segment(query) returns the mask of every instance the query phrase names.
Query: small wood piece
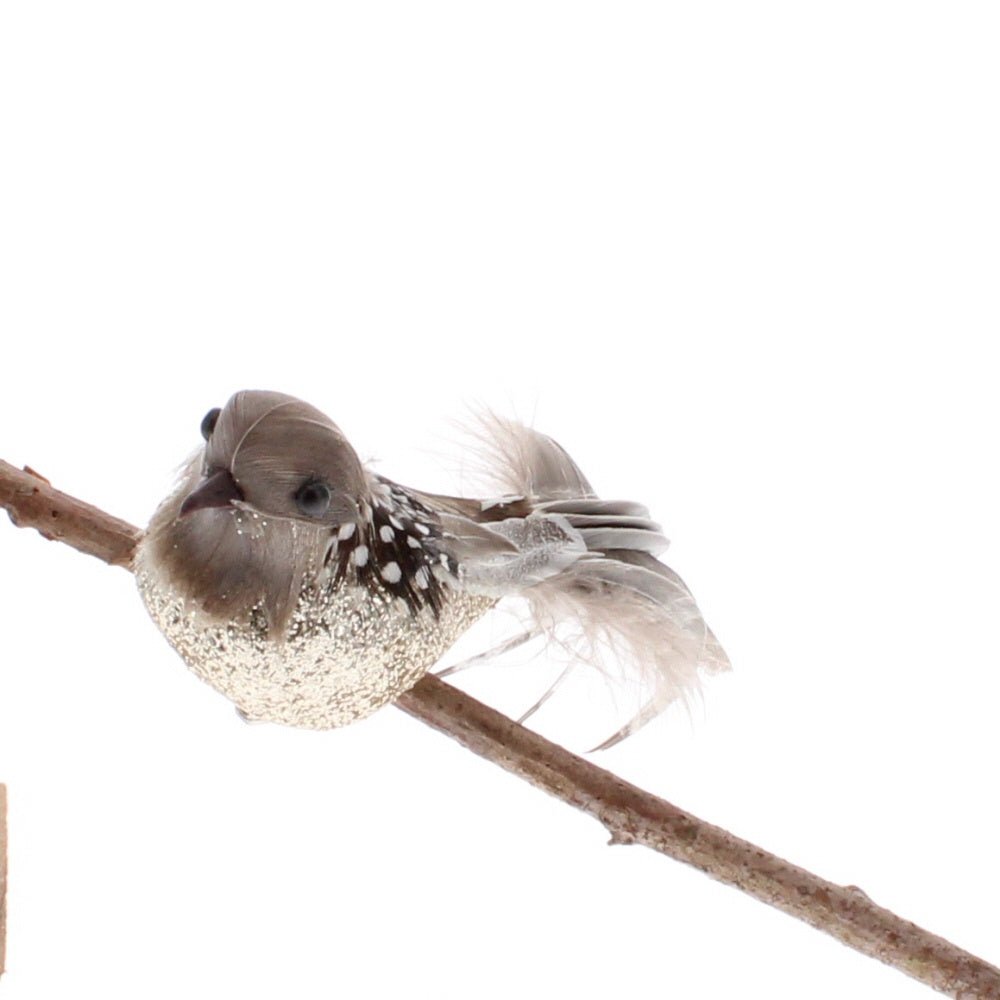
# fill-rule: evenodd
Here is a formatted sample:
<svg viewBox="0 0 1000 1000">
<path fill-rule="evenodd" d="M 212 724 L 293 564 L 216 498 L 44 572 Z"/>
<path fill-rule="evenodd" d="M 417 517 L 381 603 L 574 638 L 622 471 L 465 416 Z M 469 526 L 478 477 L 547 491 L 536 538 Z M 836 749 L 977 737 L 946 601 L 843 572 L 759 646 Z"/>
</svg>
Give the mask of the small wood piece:
<svg viewBox="0 0 1000 1000">
<path fill-rule="evenodd" d="M 0 977 L 5 970 L 6 940 L 6 899 L 7 877 L 7 790 L 5 784 L 0 784 Z"/>
</svg>

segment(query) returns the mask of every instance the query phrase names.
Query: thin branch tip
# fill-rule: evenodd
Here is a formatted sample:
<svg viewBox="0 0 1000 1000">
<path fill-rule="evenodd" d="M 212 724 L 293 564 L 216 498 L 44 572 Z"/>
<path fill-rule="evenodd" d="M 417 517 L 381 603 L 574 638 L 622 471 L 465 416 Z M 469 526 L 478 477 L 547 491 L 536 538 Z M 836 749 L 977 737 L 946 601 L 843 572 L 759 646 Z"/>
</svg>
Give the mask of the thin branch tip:
<svg viewBox="0 0 1000 1000">
<path fill-rule="evenodd" d="M 46 540 L 62 542 L 112 565 L 130 569 L 135 547 L 142 535 L 141 531 L 130 524 L 52 487 L 49 481 L 27 465 L 21 470 L 0 459 L 0 506 L 4 507 L 15 526 L 36 529 Z"/>
</svg>

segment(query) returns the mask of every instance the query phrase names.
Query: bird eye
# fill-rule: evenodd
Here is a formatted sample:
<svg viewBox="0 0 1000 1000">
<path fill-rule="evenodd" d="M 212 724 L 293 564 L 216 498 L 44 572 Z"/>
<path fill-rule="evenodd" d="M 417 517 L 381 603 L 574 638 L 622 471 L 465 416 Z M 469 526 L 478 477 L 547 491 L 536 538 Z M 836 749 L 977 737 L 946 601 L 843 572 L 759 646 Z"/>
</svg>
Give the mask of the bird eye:
<svg viewBox="0 0 1000 1000">
<path fill-rule="evenodd" d="M 314 480 L 309 480 L 301 486 L 295 495 L 296 504 L 301 512 L 311 517 L 322 517 L 328 510 L 331 500 L 331 492 L 329 487 L 325 482 Z"/>
<path fill-rule="evenodd" d="M 216 407 L 208 411 L 201 422 L 200 429 L 201 434 L 206 441 L 211 437 L 221 412 L 220 408 Z"/>
</svg>

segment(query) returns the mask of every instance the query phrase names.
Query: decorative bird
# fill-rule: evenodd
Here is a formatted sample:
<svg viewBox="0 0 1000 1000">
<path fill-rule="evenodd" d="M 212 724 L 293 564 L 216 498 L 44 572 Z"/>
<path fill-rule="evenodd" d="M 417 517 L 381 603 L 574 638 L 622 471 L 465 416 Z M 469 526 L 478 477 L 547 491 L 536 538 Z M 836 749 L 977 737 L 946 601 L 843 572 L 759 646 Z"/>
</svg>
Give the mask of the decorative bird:
<svg viewBox="0 0 1000 1000">
<path fill-rule="evenodd" d="M 596 649 L 612 650 L 646 683 L 648 694 L 640 713 L 601 745 L 612 746 L 697 685 L 699 675 L 728 668 L 728 660 L 680 578 L 655 558 L 668 544 L 643 505 L 599 499 L 571 458 L 554 440 L 517 423 L 491 415 L 482 419 L 478 435 L 486 464 L 497 486 L 496 497 L 482 500 L 438 495 L 404 487 L 367 469 L 337 426 L 319 410 L 290 396 L 268 391 L 243 391 L 205 415 L 200 428 L 205 444 L 184 468 L 176 489 L 157 509 L 137 553 L 135 568 L 140 591 L 154 621 L 193 671 L 232 700 L 245 718 L 322 730 L 362 719 L 415 684 L 474 622 L 503 597 L 524 597 L 532 621 L 522 640 L 540 633 L 575 643 L 582 659 L 594 659 Z"/>
</svg>

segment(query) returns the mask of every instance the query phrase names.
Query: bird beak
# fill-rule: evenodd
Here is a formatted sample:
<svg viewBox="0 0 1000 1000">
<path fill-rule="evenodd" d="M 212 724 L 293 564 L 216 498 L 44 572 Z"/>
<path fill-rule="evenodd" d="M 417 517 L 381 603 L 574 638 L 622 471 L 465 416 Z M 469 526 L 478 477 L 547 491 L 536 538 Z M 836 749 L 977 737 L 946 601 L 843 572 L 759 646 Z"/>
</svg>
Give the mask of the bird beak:
<svg viewBox="0 0 1000 1000">
<path fill-rule="evenodd" d="M 195 490 L 186 497 L 180 508 L 179 515 L 184 516 L 194 511 L 210 508 L 220 508 L 244 499 L 244 495 L 229 471 L 224 469 L 203 478 Z"/>
</svg>

